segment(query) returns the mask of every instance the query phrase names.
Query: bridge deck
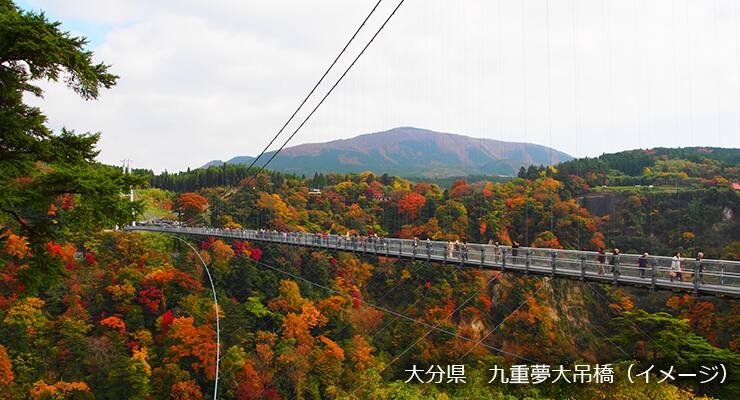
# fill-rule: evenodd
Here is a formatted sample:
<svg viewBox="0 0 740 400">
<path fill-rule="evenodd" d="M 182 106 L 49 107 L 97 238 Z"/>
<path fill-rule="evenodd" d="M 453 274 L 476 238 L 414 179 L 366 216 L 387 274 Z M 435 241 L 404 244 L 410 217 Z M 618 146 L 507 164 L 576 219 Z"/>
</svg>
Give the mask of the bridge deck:
<svg viewBox="0 0 740 400">
<path fill-rule="evenodd" d="M 503 246 L 497 249 L 489 245 L 467 243 L 467 253 L 451 249 L 448 242 L 418 240 L 415 245 L 414 240 L 393 238 L 386 238 L 380 241 L 349 239 L 341 235 L 329 235 L 324 237 L 315 234 L 298 232 L 260 232 L 253 230 L 241 230 L 156 226 L 125 227 L 126 230 L 150 231 L 201 236 L 210 236 L 333 250 L 357 252 L 384 256 L 452 263 L 464 266 L 505 271 L 515 271 L 527 274 L 540 275 L 618 285 L 644 287 L 654 290 L 673 290 L 690 292 L 696 295 L 707 295 L 740 297 L 740 262 L 723 260 L 703 260 L 700 264 L 691 258 L 682 261 L 682 273 L 671 280 L 671 257 L 649 256 L 648 268 L 639 268 L 637 264 L 638 254 L 622 254 L 617 257 L 614 268 L 609 264 L 610 254 L 606 255 L 607 262 L 603 265 L 596 261 L 596 252 L 522 247 L 515 251 L 511 247 Z M 696 270 L 702 271 L 695 275 Z"/>
</svg>

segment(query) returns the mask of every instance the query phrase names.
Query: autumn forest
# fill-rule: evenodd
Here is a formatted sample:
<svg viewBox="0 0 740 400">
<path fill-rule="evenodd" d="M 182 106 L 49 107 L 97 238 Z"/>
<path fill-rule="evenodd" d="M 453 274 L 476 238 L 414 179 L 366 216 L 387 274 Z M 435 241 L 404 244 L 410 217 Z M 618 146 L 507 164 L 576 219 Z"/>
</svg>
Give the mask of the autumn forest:
<svg viewBox="0 0 740 400">
<path fill-rule="evenodd" d="M 213 399 L 216 380 L 218 399 L 255 399 L 731 399 L 740 397 L 740 306 L 736 299 L 622 287 L 370 255 L 231 240 L 124 231 L 133 222 L 165 221 L 190 226 L 369 235 L 442 240 L 587 250 L 618 247 L 625 252 L 664 255 L 705 253 L 707 258 L 740 260 L 740 174 L 740 150 L 719 148 L 642 149 L 568 161 L 556 165 L 522 167 L 516 177 L 464 177 L 444 183 L 372 172 L 293 175 L 228 164 L 172 174 L 142 170 L 127 171 L 95 161 L 100 133 L 51 132 L 40 109 L 24 103 L 24 95 L 42 95 L 38 80 L 61 81 L 85 99 L 95 99 L 119 80 L 105 64 L 95 64 L 84 40 L 64 32 L 43 14 L 21 10 L 9 0 L 0 0 L 0 325 L 0 399 Z M 578 364 L 609 365 L 614 371 L 614 383 L 547 383 L 520 385 L 491 381 L 491 369 L 524 364 L 560 365 L 571 370 Z M 410 368 L 465 364 L 465 383 L 407 383 Z M 722 363 L 730 373 L 726 381 L 701 384 L 694 377 L 659 383 L 661 370 L 691 371 Z M 653 366 L 650 382 L 626 380 L 631 365 L 643 372 Z M 134 188 L 134 202 L 126 196 Z"/>
</svg>

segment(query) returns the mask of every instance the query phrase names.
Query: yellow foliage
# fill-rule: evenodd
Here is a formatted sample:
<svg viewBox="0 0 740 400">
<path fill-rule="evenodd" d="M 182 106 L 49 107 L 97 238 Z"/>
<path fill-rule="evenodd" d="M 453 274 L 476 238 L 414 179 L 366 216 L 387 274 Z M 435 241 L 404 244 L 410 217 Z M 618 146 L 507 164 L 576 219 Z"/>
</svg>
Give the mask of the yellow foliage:
<svg viewBox="0 0 740 400">
<path fill-rule="evenodd" d="M 70 398 L 74 392 L 90 392 L 89 386 L 83 382 L 66 382 L 62 380 L 50 385 L 42 381 L 37 381 L 30 390 L 30 399 L 35 400 L 40 400 L 63 399 Z"/>
<path fill-rule="evenodd" d="M 30 249 L 28 241 L 26 237 L 17 235 L 10 233 L 7 239 L 6 244 L 6 250 L 8 254 L 17 258 L 22 259 L 30 255 Z"/>
<path fill-rule="evenodd" d="M 28 297 L 19 301 L 8 310 L 3 321 L 7 325 L 17 325 L 22 327 L 27 335 L 33 336 L 46 324 L 47 320 L 42 310 L 45 305 L 44 301 L 35 297 Z"/>
<path fill-rule="evenodd" d="M 151 376 L 151 367 L 148 362 L 148 351 L 146 347 L 141 348 L 133 351 L 132 359 L 137 361 L 141 363 L 143 367 L 146 376 Z"/>
<path fill-rule="evenodd" d="M 110 293 L 112 298 L 116 301 L 121 302 L 130 302 L 135 296 L 136 290 L 134 286 L 128 282 L 123 283 L 125 284 L 113 285 L 108 286 L 104 289 Z"/>
</svg>

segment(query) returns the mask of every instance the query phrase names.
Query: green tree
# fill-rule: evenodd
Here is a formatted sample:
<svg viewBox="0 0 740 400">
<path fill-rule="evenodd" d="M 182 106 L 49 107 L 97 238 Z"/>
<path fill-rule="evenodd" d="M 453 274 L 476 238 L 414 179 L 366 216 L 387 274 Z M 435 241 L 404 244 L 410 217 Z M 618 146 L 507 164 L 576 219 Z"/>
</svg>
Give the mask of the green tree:
<svg viewBox="0 0 740 400">
<path fill-rule="evenodd" d="M 128 223 L 141 208 L 140 204 L 130 202 L 120 195 L 141 179 L 123 174 L 120 169 L 101 165 L 94 161 L 99 151 L 95 148 L 100 133 L 76 134 L 65 129 L 55 134 L 45 126 L 46 118 L 39 108 L 26 105 L 22 96 L 29 94 L 41 97 L 43 90 L 33 83 L 41 80 L 54 81 L 62 80 L 85 100 L 98 98 L 101 89 L 113 87 L 118 77 L 108 71 L 109 67 L 103 63 L 94 64 L 92 52 L 84 50 L 87 39 L 73 36 L 61 30 L 59 22 L 50 22 L 43 13 L 21 11 L 11 0 L 0 0 L 0 194 L 0 211 L 6 219 L 19 226 L 29 238 L 35 257 L 24 280 L 32 288 L 39 286 L 38 277 L 42 275 L 51 279 L 60 273 L 59 268 L 49 267 L 49 262 L 40 256 L 44 253 L 42 245 L 64 233 L 78 233 Z"/>
</svg>

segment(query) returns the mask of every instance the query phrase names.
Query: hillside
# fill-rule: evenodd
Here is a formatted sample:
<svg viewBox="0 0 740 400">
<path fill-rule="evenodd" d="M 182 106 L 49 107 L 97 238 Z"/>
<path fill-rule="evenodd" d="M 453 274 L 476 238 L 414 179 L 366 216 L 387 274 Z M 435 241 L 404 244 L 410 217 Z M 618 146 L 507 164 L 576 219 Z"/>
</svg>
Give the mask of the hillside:
<svg viewBox="0 0 740 400">
<path fill-rule="evenodd" d="M 416 176 L 440 178 L 474 174 L 501 175 L 512 176 L 523 166 L 556 163 L 573 159 L 567 154 L 541 145 L 477 138 L 410 127 L 399 127 L 387 131 L 365 134 L 352 138 L 320 143 L 303 144 L 286 148 L 270 163 L 270 169 L 282 172 L 308 175 L 319 172 L 357 173 L 367 171 L 403 176 Z M 225 162 L 229 164 L 248 164 L 255 158 L 248 156 L 238 156 Z M 204 167 L 224 164 L 219 160 L 208 162 Z M 275 152 L 267 152 L 264 161 L 270 158 Z"/>
</svg>

